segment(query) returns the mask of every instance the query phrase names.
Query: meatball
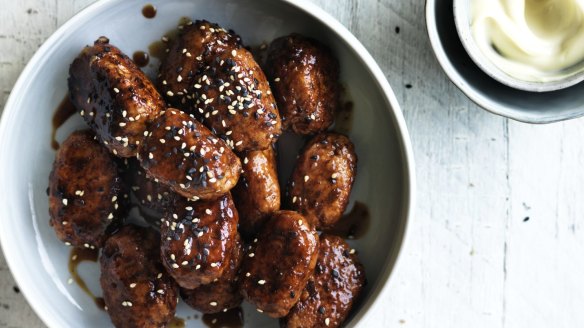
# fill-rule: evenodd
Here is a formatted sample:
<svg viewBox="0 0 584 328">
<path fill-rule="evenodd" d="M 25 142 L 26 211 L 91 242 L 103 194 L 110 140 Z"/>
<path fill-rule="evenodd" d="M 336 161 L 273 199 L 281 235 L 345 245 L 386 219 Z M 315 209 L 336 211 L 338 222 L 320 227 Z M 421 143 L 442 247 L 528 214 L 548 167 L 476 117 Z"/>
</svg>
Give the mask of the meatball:
<svg viewBox="0 0 584 328">
<path fill-rule="evenodd" d="M 291 211 L 277 211 L 265 224 L 257 239 L 244 258 L 241 273 L 241 285 L 240 290 L 245 299 L 256 306 L 258 311 L 275 318 L 284 317 L 299 299 L 302 291 L 311 275 L 315 266 L 318 253 L 318 234 L 302 215 Z"/>
<path fill-rule="evenodd" d="M 239 152 L 266 149 L 276 141 L 281 132 L 281 124 L 278 110 L 265 75 L 249 51 L 242 46 L 240 37 L 233 32 L 229 32 L 217 25 L 204 21 L 198 21 L 193 24 L 184 26 L 177 40 L 171 44 L 169 55 L 162 64 L 158 83 L 168 102 L 174 106 L 196 116 L 204 124 L 232 148 Z"/>
<path fill-rule="evenodd" d="M 271 147 L 265 150 L 248 152 L 241 156 L 243 169 L 239 182 L 233 190 L 234 199 L 240 215 L 240 230 L 246 237 L 250 237 L 259 232 L 263 224 L 268 218 L 270 214 L 280 209 L 280 188 L 278 180 L 276 156 L 274 149 Z"/>
<path fill-rule="evenodd" d="M 189 289 L 195 289 L 201 285 L 208 284 L 221 277 L 230 265 L 230 259 L 237 236 L 238 213 L 234 205 L 229 193 L 218 199 L 207 201 L 191 201 L 178 197 L 165 214 L 161 228 L 161 243 L 162 261 L 167 270 L 181 287 Z"/>
<path fill-rule="evenodd" d="M 174 109 L 167 109 L 159 118 L 155 120 L 151 126 L 138 158 L 149 176 L 168 186 L 175 192 L 187 198 L 200 199 L 212 199 L 222 196 L 235 186 L 239 178 L 242 163 L 223 141 L 215 136 L 198 121 L 181 111 Z"/>
<path fill-rule="evenodd" d="M 54 229 L 59 239 L 67 244 L 77 247 L 96 248 L 102 247 L 106 237 L 105 232 L 111 224 L 120 222 L 126 213 L 128 197 L 127 191 L 120 174 L 120 168 L 114 157 L 97 141 L 94 133 L 89 130 L 75 131 L 64 141 L 56 155 L 52 170 L 49 177 L 49 204 L 50 224 Z"/>
<path fill-rule="evenodd" d="M 352 143 L 346 136 L 336 133 L 323 133 L 310 140 L 299 157 L 287 187 L 287 203 L 290 209 L 297 211 L 305 216 L 318 229 L 329 227 L 335 224 L 342 216 L 347 206 L 356 173 L 357 157 Z"/>
<path fill-rule="evenodd" d="M 176 193 L 166 186 L 160 183 L 155 179 L 149 177 L 145 170 L 141 167 L 138 161 L 134 159 L 130 161 L 128 173 L 130 176 L 130 185 L 139 207 L 141 213 L 149 223 L 153 223 L 157 226 L 165 211 L 170 205 L 174 197 L 177 197 Z"/>
<path fill-rule="evenodd" d="M 160 262 L 160 246 L 159 237 L 155 230 L 129 225 L 123 227 L 106 241 L 100 260 L 101 273 L 100 280 L 107 312 L 116 327 L 140 328 L 145 327 L 164 327 L 173 319 L 177 303 L 178 289 L 174 281 L 165 271 Z"/>
<path fill-rule="evenodd" d="M 334 115 L 340 103 L 339 66 L 338 62 L 329 49 L 318 41 L 297 34 L 293 34 L 275 39 L 269 47 L 266 63 L 266 72 L 281 114 L 283 127 L 298 134 L 315 134 L 326 130 L 334 122 Z"/>
<path fill-rule="evenodd" d="M 183 299 L 186 303 L 195 309 L 204 313 L 215 313 L 222 312 L 240 305 L 242 301 L 242 297 L 239 293 L 238 289 L 239 271 L 243 256 L 243 248 L 239 235 L 236 235 L 235 243 L 231 254 L 229 264 L 222 276 L 213 282 L 199 287 L 195 289 L 187 289 L 181 288 L 180 292 Z"/>
<path fill-rule="evenodd" d="M 365 283 L 365 274 L 364 269 L 354 252 L 344 240 L 337 236 L 324 234 L 320 236 L 318 260 L 313 275 L 308 282 L 301 295 L 299 302 L 295 305 L 287 316 L 280 321 L 282 327 L 294 328 L 331 327 L 340 327 L 347 317 L 354 302 L 358 297 Z"/>
<path fill-rule="evenodd" d="M 84 119 L 111 152 L 121 157 L 131 157 L 135 156 L 144 137 L 144 133 L 149 122 L 153 120 L 165 106 L 164 101 L 152 83 L 138 67 L 124 54 L 117 48 L 110 44 L 106 37 L 100 37 L 94 44 L 83 49 L 81 53 L 70 66 L 68 83 L 71 100 Z"/>
</svg>

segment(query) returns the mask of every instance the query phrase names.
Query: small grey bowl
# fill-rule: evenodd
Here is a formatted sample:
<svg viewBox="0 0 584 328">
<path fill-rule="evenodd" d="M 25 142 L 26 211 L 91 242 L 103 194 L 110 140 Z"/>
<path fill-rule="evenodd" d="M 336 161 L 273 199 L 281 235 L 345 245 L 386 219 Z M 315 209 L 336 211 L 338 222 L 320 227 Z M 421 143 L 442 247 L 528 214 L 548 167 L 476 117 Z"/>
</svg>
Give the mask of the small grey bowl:
<svg viewBox="0 0 584 328">
<path fill-rule="evenodd" d="M 562 71 L 565 77 L 557 80 L 544 82 L 533 82 L 521 80 L 507 74 L 489 60 L 478 47 L 472 34 L 471 25 L 472 20 L 471 13 L 471 0 L 453 0 L 454 19 L 456 28 L 462 44 L 470 57 L 475 63 L 480 68 L 491 77 L 500 82 L 516 89 L 535 92 L 545 92 L 563 89 L 574 85 L 584 80 L 584 71 L 580 71 L 581 65 L 575 65 L 567 68 Z"/>
<path fill-rule="evenodd" d="M 494 79 L 477 66 L 468 54 L 461 42 L 456 28 L 454 15 L 453 0 L 426 0 L 426 21 L 429 38 L 436 57 L 445 72 L 453 83 L 470 99 L 478 105 L 493 113 L 519 121 L 529 123 L 550 123 L 579 117 L 584 115 L 584 82 L 559 90 L 544 92 L 531 92 L 517 89 L 504 84 Z"/>
</svg>

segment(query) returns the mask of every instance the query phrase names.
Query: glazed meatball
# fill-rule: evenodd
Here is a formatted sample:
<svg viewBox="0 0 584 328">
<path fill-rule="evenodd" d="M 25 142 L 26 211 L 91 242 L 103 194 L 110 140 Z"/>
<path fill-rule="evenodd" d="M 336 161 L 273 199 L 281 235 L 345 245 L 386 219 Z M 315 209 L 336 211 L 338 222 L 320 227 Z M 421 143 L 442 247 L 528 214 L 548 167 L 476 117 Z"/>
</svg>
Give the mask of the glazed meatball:
<svg viewBox="0 0 584 328">
<path fill-rule="evenodd" d="M 240 231 L 248 238 L 259 232 L 263 224 L 270 214 L 280 209 L 280 188 L 278 180 L 276 156 L 274 148 L 270 147 L 265 150 L 248 152 L 241 156 L 243 169 L 239 182 L 233 190 L 234 199 L 240 215 Z"/>
<path fill-rule="evenodd" d="M 183 299 L 186 303 L 195 309 L 203 313 L 215 313 L 222 312 L 240 305 L 243 300 L 238 290 L 239 271 L 243 256 L 243 247 L 239 235 L 236 235 L 235 243 L 230 258 L 229 265 L 221 277 L 216 281 L 199 287 L 195 289 L 187 289 L 181 288 L 180 292 Z"/>
<path fill-rule="evenodd" d="M 281 114 L 283 127 L 298 134 L 315 134 L 326 130 L 334 122 L 334 114 L 340 104 L 339 67 L 338 62 L 329 49 L 318 41 L 297 34 L 293 34 L 275 39 L 269 47 L 266 64 L 266 72 Z"/>
<path fill-rule="evenodd" d="M 274 143 L 281 133 L 281 124 L 278 110 L 265 75 L 249 51 L 242 46 L 240 38 L 233 31 L 229 32 L 217 25 L 204 21 L 198 21 L 193 24 L 185 26 L 178 38 L 170 47 L 170 54 L 162 64 L 158 83 L 168 102 L 174 106 L 196 116 L 204 124 L 232 148 L 239 152 L 265 149 Z"/>
<path fill-rule="evenodd" d="M 100 37 L 94 44 L 83 49 L 81 53 L 70 66 L 68 83 L 71 100 L 84 119 L 111 152 L 122 157 L 132 157 L 136 155 L 143 139 L 147 124 L 154 119 L 165 106 L 164 101 L 152 83 L 138 67 L 124 54 L 104 37 Z"/>
<path fill-rule="evenodd" d="M 139 207 L 141 213 L 149 223 L 159 223 L 165 211 L 170 205 L 174 197 L 177 197 L 176 193 L 166 186 L 160 183 L 155 179 L 148 176 L 147 172 L 142 168 L 137 160 L 133 159 L 129 163 L 130 187 L 134 195 Z"/>
<path fill-rule="evenodd" d="M 64 141 L 57 153 L 49 179 L 49 204 L 50 224 L 54 229 L 59 239 L 67 244 L 77 247 L 96 248 L 101 248 L 106 238 L 105 234 L 108 227 L 121 221 L 126 213 L 128 196 L 127 191 L 120 174 L 120 168 L 114 157 L 97 141 L 94 133 L 89 130 L 75 131 Z"/>
<path fill-rule="evenodd" d="M 138 158 L 149 176 L 168 186 L 175 192 L 185 197 L 195 199 L 212 199 L 222 196 L 235 186 L 239 178 L 241 168 L 241 164 L 238 158 L 223 141 L 215 136 L 197 120 L 181 111 L 174 109 L 167 109 L 151 126 Z"/>
<path fill-rule="evenodd" d="M 140 328 L 147 327 L 157 328 L 164 327 L 173 319 L 177 303 L 178 289 L 174 281 L 165 271 L 160 262 L 160 246 L 159 237 L 155 230 L 129 225 L 123 227 L 106 241 L 100 260 L 101 273 L 100 280 L 107 312 L 116 327 Z"/>
<path fill-rule="evenodd" d="M 359 295 L 365 283 L 365 274 L 364 269 L 354 252 L 342 238 L 331 235 L 324 234 L 320 236 L 318 259 L 313 276 L 308 282 L 301 295 L 299 302 L 295 305 L 287 316 L 280 321 L 282 327 L 294 328 L 331 327 L 340 327 L 347 317 L 355 300 Z"/>
<path fill-rule="evenodd" d="M 346 136 L 332 132 L 318 135 L 308 142 L 298 159 L 288 185 L 287 194 L 287 201 L 289 208 L 303 214 L 318 229 L 329 227 L 335 224 L 341 217 L 347 206 L 356 173 L 357 157 L 352 143 Z"/>
<path fill-rule="evenodd" d="M 162 261 L 167 270 L 181 287 L 189 289 L 195 289 L 201 285 L 208 284 L 221 277 L 230 265 L 230 259 L 237 236 L 238 214 L 229 193 L 215 200 L 205 201 L 190 201 L 184 198 L 177 198 L 165 215 L 161 225 L 162 251 Z"/>
<path fill-rule="evenodd" d="M 244 258 L 241 273 L 241 286 L 240 290 L 245 299 L 256 306 L 258 311 L 275 318 L 285 316 L 298 300 L 304 287 L 312 274 L 318 254 L 318 234 L 302 215 L 291 211 L 277 211 L 265 224 L 257 239 Z"/>
</svg>

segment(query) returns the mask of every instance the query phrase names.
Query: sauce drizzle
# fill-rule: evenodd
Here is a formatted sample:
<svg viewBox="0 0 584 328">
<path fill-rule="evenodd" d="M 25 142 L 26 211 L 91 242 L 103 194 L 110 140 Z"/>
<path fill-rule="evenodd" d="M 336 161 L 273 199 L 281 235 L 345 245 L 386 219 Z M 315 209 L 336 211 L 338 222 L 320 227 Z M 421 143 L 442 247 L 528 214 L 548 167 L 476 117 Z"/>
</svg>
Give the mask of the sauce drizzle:
<svg viewBox="0 0 584 328">
<path fill-rule="evenodd" d="M 53 115 L 52 120 L 51 146 L 54 150 L 58 150 L 60 144 L 56 140 L 56 133 L 59 127 L 63 125 L 66 121 L 76 113 L 76 110 L 69 98 L 69 93 L 63 99 L 56 109 Z"/>
<path fill-rule="evenodd" d="M 156 7 L 155 7 L 151 4 L 146 4 L 142 9 L 142 13 L 145 18 L 151 19 L 155 17 L 157 12 Z"/>
<path fill-rule="evenodd" d="M 87 286 L 84 280 L 79 275 L 77 269 L 78 265 L 82 262 L 87 261 L 93 262 L 97 262 L 99 250 L 83 248 L 72 248 L 70 254 L 68 265 L 68 269 L 70 274 L 72 278 L 75 282 L 86 294 L 92 298 L 99 309 L 104 310 L 105 308 L 105 304 L 104 299 L 100 297 L 96 297 L 92 292 Z"/>
<path fill-rule="evenodd" d="M 150 57 L 147 52 L 141 51 L 136 51 L 135 53 L 134 51 L 132 58 L 135 64 L 139 67 L 145 67 L 149 62 Z"/>
</svg>

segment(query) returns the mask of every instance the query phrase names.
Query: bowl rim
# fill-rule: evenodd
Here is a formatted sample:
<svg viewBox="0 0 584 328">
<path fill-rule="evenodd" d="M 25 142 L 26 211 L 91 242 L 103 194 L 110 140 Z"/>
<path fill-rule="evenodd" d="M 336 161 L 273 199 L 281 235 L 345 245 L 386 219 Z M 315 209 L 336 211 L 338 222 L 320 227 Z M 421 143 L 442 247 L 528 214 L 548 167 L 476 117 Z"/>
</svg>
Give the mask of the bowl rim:
<svg viewBox="0 0 584 328">
<path fill-rule="evenodd" d="M 466 79 L 461 76 L 451 63 L 450 59 L 446 54 L 442 45 L 442 42 L 438 34 L 436 19 L 434 13 L 436 0 L 426 0 L 425 5 L 426 29 L 434 55 L 443 70 L 451 82 L 470 100 L 485 110 L 494 114 L 520 122 L 532 124 L 548 124 L 581 117 L 584 116 L 584 110 L 579 113 L 577 112 L 558 115 L 550 115 L 528 114 L 520 112 L 514 112 L 511 107 L 501 105 L 493 101 L 468 87 Z"/>
<path fill-rule="evenodd" d="M 524 91 L 535 92 L 547 92 L 559 90 L 567 88 L 583 81 L 584 79 L 584 70 L 579 72 L 575 72 L 557 80 L 546 81 L 542 82 L 536 81 L 525 81 L 508 74 L 492 62 L 480 49 L 472 33 L 471 27 L 472 23 L 471 15 L 470 0 L 453 0 L 453 10 L 455 26 L 459 37 L 464 48 L 477 67 L 478 67 L 489 76 L 497 81 L 510 87 Z M 576 66 L 582 66 L 582 64 Z"/>
<path fill-rule="evenodd" d="M 409 222 L 414 215 L 416 182 L 414 158 L 410 137 L 401 107 L 384 73 L 371 55 L 359 40 L 343 25 L 323 9 L 308 0 L 278 0 L 298 9 L 326 26 L 352 49 L 364 63 L 383 95 L 387 104 L 386 109 L 395 123 L 396 133 L 403 160 L 401 169 L 403 176 L 403 186 L 399 229 L 403 230 L 398 235 L 399 239 L 396 243 L 395 256 L 394 262 L 385 264 L 380 274 L 379 281 L 380 285 L 376 290 L 372 290 L 371 294 L 366 302 L 362 304 L 362 309 L 351 319 L 351 325 L 358 326 L 362 320 L 370 313 L 372 308 L 379 305 L 378 299 L 388 288 L 390 279 L 403 260 L 403 252 L 409 233 Z M 26 90 L 28 80 L 44 54 L 50 49 L 59 38 L 73 27 L 87 20 L 96 11 L 103 7 L 107 7 L 120 0 L 98 0 L 84 8 L 70 18 L 46 39 L 25 66 L 14 85 L 5 105 L 0 119 L 0 142 L 5 139 L 1 137 L 8 132 L 8 116 L 14 115 L 16 98 Z M 8 243 L 5 229 L 0 229 L 0 245 L 9 268 L 23 295 L 33 310 L 47 327 L 59 327 L 58 317 L 43 310 L 42 301 L 32 295 L 33 289 L 18 275 L 14 271 L 17 262 L 16 250 Z M 390 257 L 389 251 L 386 256 Z"/>
</svg>

